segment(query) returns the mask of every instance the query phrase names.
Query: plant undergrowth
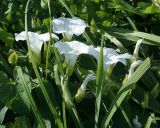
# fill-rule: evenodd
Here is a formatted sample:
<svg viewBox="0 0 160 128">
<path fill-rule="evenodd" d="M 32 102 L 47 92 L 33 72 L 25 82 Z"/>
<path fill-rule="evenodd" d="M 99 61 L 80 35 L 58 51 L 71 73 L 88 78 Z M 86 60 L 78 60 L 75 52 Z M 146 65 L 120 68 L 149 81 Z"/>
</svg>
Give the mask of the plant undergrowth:
<svg viewBox="0 0 160 128">
<path fill-rule="evenodd" d="M 160 127 L 160 89 L 159 85 L 160 79 L 160 51 L 160 29 L 158 29 L 160 24 L 160 2 L 148 0 L 144 2 L 139 1 L 113 0 L 76 0 L 27 0 L 10 0 L 12 1 L 1 0 L 0 9 L 0 128 L 90 128 L 155 128 Z"/>
</svg>

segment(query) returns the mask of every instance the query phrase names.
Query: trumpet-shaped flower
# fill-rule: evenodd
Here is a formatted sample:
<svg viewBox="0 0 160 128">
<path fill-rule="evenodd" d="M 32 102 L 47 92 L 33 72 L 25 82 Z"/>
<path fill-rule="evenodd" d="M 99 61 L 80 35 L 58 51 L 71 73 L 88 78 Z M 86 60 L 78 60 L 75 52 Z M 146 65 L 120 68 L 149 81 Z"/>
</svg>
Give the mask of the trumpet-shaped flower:
<svg viewBox="0 0 160 128">
<path fill-rule="evenodd" d="M 110 48 L 108 48 L 104 47 L 103 50 L 103 54 L 104 58 L 103 56 L 104 61 L 103 59 L 104 63 L 104 71 L 106 71 L 110 65 L 115 64 L 118 62 L 120 62 L 124 64 L 125 66 L 126 64 L 126 59 L 131 59 L 132 56 L 129 54 L 128 53 L 122 54 L 119 55 L 114 49 Z M 100 47 L 96 47 L 98 48 L 95 48 L 94 52 L 92 54 L 97 60 L 98 61 L 99 61 Z"/>
<path fill-rule="evenodd" d="M 83 98 L 85 95 L 86 85 L 87 87 L 88 82 L 95 80 L 96 80 L 96 76 L 92 74 L 88 74 L 80 87 L 77 92 L 75 96 L 75 100 L 78 102 L 80 102 Z"/>
<path fill-rule="evenodd" d="M 83 43 L 77 41 L 74 41 L 70 42 L 56 42 L 55 46 L 58 50 L 60 54 L 64 54 L 66 61 L 70 66 L 74 66 L 79 55 L 82 54 L 88 54 L 94 57 L 99 61 L 100 47 L 94 48 L 93 46 L 89 46 Z M 132 56 L 127 53 L 119 55 L 114 49 L 110 48 L 105 48 L 104 46 L 103 50 L 104 66 L 104 71 L 106 71 L 108 67 L 109 66 L 113 64 L 117 64 L 115 63 L 120 62 L 124 64 L 125 66 L 126 64 L 126 59 L 130 59 Z"/>
<path fill-rule="evenodd" d="M 49 33 L 41 34 L 36 33 L 32 32 L 28 32 L 29 37 L 29 41 L 31 49 L 34 54 L 35 57 L 34 57 L 37 64 L 40 63 L 41 55 L 42 54 L 40 54 L 43 43 L 49 40 L 50 36 Z M 15 33 L 15 40 L 17 41 L 21 40 L 22 41 L 26 40 L 26 35 L 25 31 L 22 32 L 18 34 L 19 33 Z M 51 34 L 52 38 L 58 39 L 58 38 L 55 34 Z"/>
<path fill-rule="evenodd" d="M 57 42 L 55 43 L 55 47 L 57 48 L 60 54 L 64 54 L 67 64 L 68 63 L 72 68 L 75 64 L 77 59 L 80 54 L 87 54 L 91 53 L 89 52 L 93 50 L 90 49 L 95 49 L 91 46 L 88 46 L 83 43 L 82 43 L 78 41 L 74 41 L 70 42 Z"/>
<path fill-rule="evenodd" d="M 60 17 L 62 18 L 54 19 L 53 20 L 52 24 L 53 28 L 53 32 L 55 33 L 59 33 L 57 34 L 63 33 L 67 36 L 70 37 L 68 36 L 72 37 L 73 33 L 74 34 L 78 36 L 82 34 L 85 30 L 85 29 L 88 25 L 82 20 L 76 17 L 70 18 L 66 18 Z"/>
</svg>

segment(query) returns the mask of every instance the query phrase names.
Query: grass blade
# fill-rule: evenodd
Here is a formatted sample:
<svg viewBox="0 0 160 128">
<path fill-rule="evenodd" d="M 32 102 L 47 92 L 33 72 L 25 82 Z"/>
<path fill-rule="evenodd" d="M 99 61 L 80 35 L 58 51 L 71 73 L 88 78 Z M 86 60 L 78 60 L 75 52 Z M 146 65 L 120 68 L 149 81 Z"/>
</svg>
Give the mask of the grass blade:
<svg viewBox="0 0 160 128">
<path fill-rule="evenodd" d="M 106 128 L 109 124 L 110 121 L 112 117 L 118 108 L 121 104 L 122 102 L 130 91 L 132 91 L 133 86 L 141 77 L 147 70 L 150 66 L 150 60 L 148 57 L 137 69 L 133 74 L 130 79 L 130 80 L 125 83 L 120 89 L 120 90 L 116 96 L 110 107 L 108 112 L 105 116 L 102 122 L 101 127 L 102 128 Z"/>
<path fill-rule="evenodd" d="M 99 127 L 98 126 L 98 122 L 100 109 L 101 98 L 102 88 L 103 74 L 103 50 L 104 36 L 102 35 L 101 45 L 100 52 L 100 57 L 99 55 L 100 58 L 99 59 L 97 71 L 97 75 L 96 86 L 96 94 L 95 109 L 95 128 Z"/>
<path fill-rule="evenodd" d="M 155 117 L 154 113 L 152 113 L 148 118 L 144 128 L 150 128 L 153 121 L 160 120 L 160 118 L 159 117 Z"/>
<path fill-rule="evenodd" d="M 143 32 L 133 31 L 134 30 L 129 30 L 118 28 L 112 28 L 114 27 L 105 29 L 106 32 L 113 36 L 117 38 L 121 38 L 126 40 L 135 41 L 135 42 L 139 39 L 144 39 L 143 43 L 153 45 L 160 45 L 160 36 L 158 36 L 156 35 Z"/>
<path fill-rule="evenodd" d="M 52 114 L 53 114 L 54 117 L 56 121 L 56 125 L 57 124 L 59 128 L 63 128 L 63 124 L 60 118 L 56 109 L 56 108 L 52 102 L 52 101 L 47 92 L 47 91 L 44 86 L 39 73 L 34 60 L 31 49 L 29 43 L 30 45 L 29 40 L 28 32 L 27 17 L 28 7 L 30 0 L 28 0 L 27 3 L 25 11 L 25 28 L 27 43 L 28 48 L 29 52 L 29 56 L 31 60 L 32 65 L 35 73 L 38 80 L 39 86 L 42 91 L 43 94 L 50 109 Z"/>
</svg>

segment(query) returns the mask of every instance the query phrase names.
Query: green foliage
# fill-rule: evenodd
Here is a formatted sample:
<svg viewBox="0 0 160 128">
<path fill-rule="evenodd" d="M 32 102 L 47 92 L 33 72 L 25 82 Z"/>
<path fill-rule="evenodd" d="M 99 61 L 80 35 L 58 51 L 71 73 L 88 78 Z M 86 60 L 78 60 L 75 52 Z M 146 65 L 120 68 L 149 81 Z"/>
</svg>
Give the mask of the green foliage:
<svg viewBox="0 0 160 128">
<path fill-rule="evenodd" d="M 144 1 L 134 0 L 126 1 L 128 0 L 31 0 L 24 14 L 27 2 L 26 0 L 1 0 L 0 9 L 0 128 L 35 128 L 42 127 L 51 128 L 57 127 L 61 128 L 74 127 L 94 128 L 104 127 L 102 128 L 110 127 L 115 128 L 119 127 L 126 128 L 132 128 L 136 127 L 133 120 L 137 114 L 139 121 L 144 128 L 160 127 L 160 103 L 159 99 L 160 95 L 160 86 L 159 82 L 160 74 L 160 27 L 160 4 L 159 0 L 148 0 Z M 135 69 L 130 79 L 127 76 L 130 66 L 135 60 L 128 61 L 126 67 L 120 63 L 110 66 L 107 72 L 103 72 L 103 58 L 102 51 L 98 63 L 93 56 L 85 55 L 80 55 L 73 69 L 69 69 L 64 59 L 64 56 L 59 54 L 54 45 L 56 41 L 51 39 L 43 45 L 41 52 L 41 60 L 39 65 L 35 65 L 36 56 L 35 58 L 30 48 L 25 41 L 16 42 L 14 34 L 26 30 L 41 33 L 52 32 L 52 17 L 56 18 L 61 17 L 73 17 L 75 16 L 84 20 L 89 26 L 84 34 L 79 36 L 73 36 L 73 40 L 77 40 L 90 45 L 99 46 L 103 43 L 103 47 L 115 48 L 120 53 L 128 53 L 133 54 L 136 43 L 138 39 L 144 39 L 140 47 L 138 60 L 144 61 L 140 66 Z M 77 90 L 83 82 L 85 76 L 90 73 L 97 74 L 97 79 L 88 83 L 85 93 L 81 101 L 76 103 L 75 97 Z M 64 38 L 59 34 L 59 38 L 64 41 Z"/>
</svg>

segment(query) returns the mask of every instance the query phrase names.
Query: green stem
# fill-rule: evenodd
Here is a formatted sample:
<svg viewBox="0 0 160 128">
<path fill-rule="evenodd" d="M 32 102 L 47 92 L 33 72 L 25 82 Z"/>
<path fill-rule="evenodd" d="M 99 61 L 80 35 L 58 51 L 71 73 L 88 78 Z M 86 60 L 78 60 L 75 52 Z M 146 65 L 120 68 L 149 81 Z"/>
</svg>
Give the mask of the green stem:
<svg viewBox="0 0 160 128">
<path fill-rule="evenodd" d="M 46 74 L 46 80 L 47 78 L 48 72 L 49 58 L 50 48 L 51 40 L 52 36 L 51 38 L 52 28 L 52 22 L 51 13 L 50 4 L 50 0 L 48 0 L 48 9 L 50 18 L 49 23 L 49 32 L 50 36 L 49 41 L 47 47 L 46 61 L 46 72 L 45 76 Z"/>
<path fill-rule="evenodd" d="M 65 102 L 66 101 L 62 101 L 63 111 L 63 118 L 64 124 L 64 128 L 67 128 L 66 118 L 66 114 L 65 107 L 66 109 Z"/>
<path fill-rule="evenodd" d="M 57 124 L 59 128 L 63 128 L 63 124 L 59 116 L 57 110 L 56 112 L 56 108 L 53 104 L 52 101 L 49 96 L 46 89 L 45 88 L 42 81 L 39 73 L 34 60 L 30 46 L 29 38 L 28 33 L 27 18 L 27 14 L 29 2 L 31 0 L 28 0 L 27 3 L 25 11 L 25 28 L 26 36 L 27 44 L 29 52 L 29 56 L 31 60 L 32 65 L 35 73 L 38 80 L 39 86 L 42 91 L 43 94 L 50 109 L 52 114 L 53 114 L 54 117 L 56 121 L 56 125 Z"/>
<path fill-rule="evenodd" d="M 134 31 L 138 31 L 137 27 L 136 26 L 133 22 L 130 17 L 128 17 L 124 11 L 122 11 L 124 14 L 126 18 L 132 27 Z"/>
</svg>

